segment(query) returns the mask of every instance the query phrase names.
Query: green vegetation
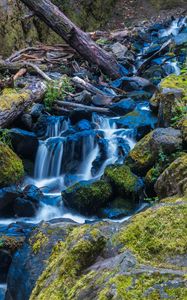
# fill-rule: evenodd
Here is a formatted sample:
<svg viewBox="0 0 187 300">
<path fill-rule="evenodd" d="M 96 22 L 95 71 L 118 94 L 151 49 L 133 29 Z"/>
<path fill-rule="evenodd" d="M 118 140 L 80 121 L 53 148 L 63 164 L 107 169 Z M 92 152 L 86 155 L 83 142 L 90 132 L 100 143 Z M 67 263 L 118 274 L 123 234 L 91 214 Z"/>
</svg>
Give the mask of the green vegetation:
<svg viewBox="0 0 187 300">
<path fill-rule="evenodd" d="M 39 231 L 35 236 L 34 234 L 34 238 L 30 239 L 30 243 L 32 246 L 32 247 L 34 254 L 37 254 L 41 249 L 48 241 L 48 238 L 43 232 Z"/>
<path fill-rule="evenodd" d="M 177 255 L 181 255 L 185 254 L 186 250 L 186 238 L 187 230 L 186 226 L 187 212 L 187 205 L 180 205 L 178 206 L 159 207 L 156 209 L 150 209 L 140 214 L 135 216 L 132 221 L 127 227 L 120 231 L 120 233 L 117 237 L 116 240 L 124 245 L 123 250 L 128 249 L 132 251 L 141 262 L 149 261 L 152 265 L 160 265 L 164 264 L 167 258 L 172 257 Z"/>
<path fill-rule="evenodd" d="M 23 164 L 20 158 L 6 145 L 2 143 L 0 143 L 0 167 L 1 165 L 0 172 L 0 186 L 5 186 L 10 184 L 19 182 L 22 178 L 24 174 L 24 169 Z"/>
<path fill-rule="evenodd" d="M 14 252 L 22 246 L 24 238 L 20 237 L 22 238 L 11 237 L 3 235 L 1 235 L 0 238 L 0 249 L 4 249 L 9 250 L 13 253 Z"/>
<path fill-rule="evenodd" d="M 54 102 L 56 100 L 63 100 L 69 93 L 73 93 L 74 92 L 74 88 L 71 83 L 70 78 L 66 76 L 63 76 L 60 80 L 56 80 L 48 83 L 47 90 L 46 94 L 45 95 L 44 102 L 46 109 L 51 110 Z"/>
<path fill-rule="evenodd" d="M 25 90 L 25 91 L 15 89 L 11 88 L 5 88 L 0 94 L 0 110 L 4 111 L 5 110 L 10 109 L 13 105 L 14 104 L 15 106 L 25 102 L 25 101 L 29 100 L 30 94 L 30 92 Z"/>
<path fill-rule="evenodd" d="M 10 147 L 11 148 L 12 148 L 12 144 L 11 139 L 9 132 L 9 129 L 0 129 L 0 143 L 2 143 Z"/>
</svg>

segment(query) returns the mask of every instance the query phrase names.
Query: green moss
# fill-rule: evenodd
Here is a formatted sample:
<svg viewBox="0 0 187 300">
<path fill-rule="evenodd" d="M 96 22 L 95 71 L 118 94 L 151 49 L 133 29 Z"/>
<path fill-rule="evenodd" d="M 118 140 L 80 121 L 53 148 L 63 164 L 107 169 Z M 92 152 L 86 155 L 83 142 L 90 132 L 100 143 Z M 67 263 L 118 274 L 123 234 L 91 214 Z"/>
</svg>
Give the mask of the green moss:
<svg viewBox="0 0 187 300">
<path fill-rule="evenodd" d="M 30 238 L 30 243 L 32 246 L 33 251 L 35 254 L 39 252 L 42 247 L 48 242 L 48 238 L 43 232 L 39 231 L 31 240 Z"/>
<path fill-rule="evenodd" d="M 6 88 L 5 88 L 0 95 L 0 110 L 2 111 L 10 109 L 13 105 L 13 104 L 15 105 L 23 103 L 28 100 L 30 96 L 29 91 L 17 91 L 16 89 Z"/>
<path fill-rule="evenodd" d="M 135 169 L 140 173 L 145 172 L 145 171 L 150 169 L 154 164 L 156 157 L 152 150 L 151 145 L 152 132 L 148 134 L 137 143 L 134 148 L 130 151 L 128 159 L 127 158 L 128 165 L 134 169 Z"/>
<path fill-rule="evenodd" d="M 0 167 L 1 165 L 0 172 L 0 186 L 4 185 L 10 185 L 10 184 L 19 182 L 22 178 L 24 174 L 24 169 L 23 164 L 20 158 L 6 145 L 2 143 L 0 143 Z"/>
<path fill-rule="evenodd" d="M 83 227 L 74 228 L 67 238 L 65 242 L 60 242 L 54 247 L 51 255 L 46 269 L 40 277 L 32 294 L 30 300 L 35 299 L 49 299 L 53 300 L 72 299 L 73 291 L 69 290 L 75 286 L 76 280 L 81 273 L 82 270 L 90 265 L 95 259 L 105 246 L 106 240 L 102 233 L 98 228 L 98 225 L 93 226 L 87 225 L 81 226 Z"/>
<path fill-rule="evenodd" d="M 125 275 L 120 275 L 116 276 L 110 280 L 105 289 L 101 292 L 99 296 L 99 300 L 106 300 L 113 299 L 111 292 L 111 287 L 116 290 L 115 295 L 116 295 L 115 299 L 132 300 L 140 300 L 138 299 L 145 300 L 147 299 L 152 300 L 156 300 L 163 299 L 163 292 L 169 296 L 173 295 L 174 299 L 181 300 L 185 299 L 186 293 L 185 284 L 182 280 L 178 287 L 171 283 L 171 280 L 174 280 L 176 278 L 172 275 L 168 275 L 152 274 L 154 275 L 146 274 L 141 274 L 139 275 L 133 275 L 129 276 Z"/>
<path fill-rule="evenodd" d="M 149 2 L 156 8 L 159 10 L 162 9 L 162 10 L 165 9 L 171 9 L 179 6 L 185 4 L 185 0 L 150 0 Z"/>
<path fill-rule="evenodd" d="M 143 262 L 148 261 L 152 264 L 160 264 L 165 262 L 166 258 L 172 256 L 185 254 L 187 246 L 186 239 L 185 237 L 187 233 L 186 225 L 187 213 L 187 205 L 180 205 L 178 206 L 170 206 L 153 208 L 141 213 L 133 218 L 132 222 L 128 226 L 122 230 L 117 238 L 120 243 L 124 246 L 123 250 L 128 249 L 135 253 L 139 260 Z"/>
<path fill-rule="evenodd" d="M 67 204 L 71 206 L 81 212 L 88 213 L 96 213 L 98 209 L 104 206 L 111 199 L 112 191 L 110 184 L 109 184 L 103 180 L 99 180 L 99 181 L 92 183 L 83 182 L 79 184 L 77 184 L 69 188 L 64 192 L 63 191 L 62 196 Z"/>
<path fill-rule="evenodd" d="M 131 195 L 134 193 L 136 193 L 139 188 L 139 178 L 131 172 L 130 168 L 128 166 L 124 165 L 120 166 L 116 165 L 117 166 L 111 166 L 107 167 L 105 171 L 104 176 L 111 184 L 114 188 L 114 189 L 118 196 Z"/>
</svg>

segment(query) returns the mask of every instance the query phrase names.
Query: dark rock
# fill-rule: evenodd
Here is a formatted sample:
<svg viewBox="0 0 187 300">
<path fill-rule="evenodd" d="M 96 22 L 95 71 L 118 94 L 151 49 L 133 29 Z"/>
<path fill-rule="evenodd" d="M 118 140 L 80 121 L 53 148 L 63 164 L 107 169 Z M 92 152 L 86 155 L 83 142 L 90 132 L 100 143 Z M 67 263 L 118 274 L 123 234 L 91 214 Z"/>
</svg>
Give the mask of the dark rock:
<svg viewBox="0 0 187 300">
<path fill-rule="evenodd" d="M 136 105 L 135 101 L 130 98 L 126 98 L 128 99 L 124 99 L 118 102 L 113 104 L 109 107 L 111 111 L 115 112 L 115 113 L 120 115 L 124 115 L 134 110 L 136 106 Z"/>
<path fill-rule="evenodd" d="M 29 159 L 34 161 L 35 159 L 39 143 L 37 138 L 35 134 L 31 132 L 15 128 L 10 130 L 10 134 L 13 148 L 16 153 L 24 158 Z"/>
<path fill-rule="evenodd" d="M 42 104 L 37 103 L 33 105 L 31 109 L 31 113 L 30 111 L 31 116 L 35 119 L 39 118 L 45 110 L 45 108 L 43 104 Z"/>
<path fill-rule="evenodd" d="M 91 129 L 91 125 L 89 121 L 85 119 L 84 121 L 84 119 L 80 121 L 76 124 L 76 129 L 79 131 L 90 130 Z"/>
<path fill-rule="evenodd" d="M 6 217 L 7 216 L 12 216 L 14 215 L 13 206 L 15 199 L 21 195 L 21 190 L 20 190 L 15 186 L 10 186 L 12 187 L 7 187 L 0 189 L 0 216 Z"/>
<path fill-rule="evenodd" d="M 133 76 L 135 77 L 123 77 L 112 82 L 111 85 L 112 87 L 116 88 L 120 88 L 126 91 L 127 92 L 131 92 L 135 90 L 143 90 L 149 92 L 154 93 L 157 89 L 150 81 L 141 77 L 139 77 Z"/>
<path fill-rule="evenodd" d="M 28 185 L 24 188 L 23 192 L 23 196 L 27 199 L 32 201 L 36 203 L 41 202 L 44 197 L 44 196 L 40 189 L 33 185 Z"/>
<path fill-rule="evenodd" d="M 114 98 L 114 96 L 104 95 L 96 94 L 98 95 L 93 96 L 92 99 L 92 103 L 96 106 L 100 106 L 102 107 L 105 106 L 103 107 L 107 106 L 112 103 L 112 102 Z"/>
<path fill-rule="evenodd" d="M 73 110 L 70 114 L 70 117 L 69 115 L 72 125 L 74 125 L 83 119 L 85 119 L 89 121 L 93 120 L 92 119 L 92 112 L 84 110 L 78 109 Z"/>
<path fill-rule="evenodd" d="M 24 113 L 21 117 L 21 121 L 26 129 L 27 130 L 31 130 L 32 128 L 33 123 L 32 122 L 32 118 L 30 114 L 26 113 Z"/>
<path fill-rule="evenodd" d="M 6 279 L 9 268 L 12 261 L 12 257 L 10 251 L 5 250 L 1 249 L 0 250 L 0 282 L 6 282 Z"/>
<path fill-rule="evenodd" d="M 75 97 L 74 98 L 75 101 L 83 104 L 88 105 L 91 103 L 92 97 L 90 92 L 89 94 L 89 92 L 85 90 L 83 91 L 78 95 Z"/>
<path fill-rule="evenodd" d="M 28 199 L 20 198 L 21 197 L 17 198 L 16 199 L 14 202 L 14 214 L 19 217 L 32 217 L 36 215 L 37 210 L 37 206 L 39 206 L 39 203 L 36 207 L 36 204 L 31 201 L 27 200 Z"/>
<path fill-rule="evenodd" d="M 113 53 L 116 57 L 118 59 L 123 59 L 125 55 L 128 50 L 127 47 L 118 42 L 114 43 L 111 47 L 111 49 Z"/>
</svg>

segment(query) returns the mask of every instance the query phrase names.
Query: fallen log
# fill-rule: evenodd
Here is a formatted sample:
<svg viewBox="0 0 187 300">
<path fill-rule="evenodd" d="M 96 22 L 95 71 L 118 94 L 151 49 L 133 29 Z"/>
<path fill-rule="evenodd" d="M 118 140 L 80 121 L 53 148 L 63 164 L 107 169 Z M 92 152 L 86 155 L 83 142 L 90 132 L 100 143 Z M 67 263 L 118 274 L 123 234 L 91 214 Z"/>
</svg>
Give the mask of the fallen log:
<svg viewBox="0 0 187 300">
<path fill-rule="evenodd" d="M 81 77 L 75 76 L 77 77 L 73 77 L 71 80 L 74 84 L 75 86 L 80 88 L 84 90 L 84 89 L 92 93 L 93 94 L 107 95 L 105 93 L 91 84 L 87 82 L 80 78 Z"/>
<path fill-rule="evenodd" d="M 26 87 L 20 90 L 10 89 L 8 91 L 4 90 L 0 96 L 0 128 L 4 128 L 8 126 L 23 113 L 24 110 L 28 107 L 34 102 L 36 102 L 41 101 L 46 91 L 46 85 L 42 82 L 37 81 L 30 84 Z"/>
<path fill-rule="evenodd" d="M 120 67 L 114 57 L 101 48 L 90 38 L 89 34 L 85 33 L 79 28 L 60 11 L 58 7 L 53 4 L 48 0 L 20 0 L 32 11 L 60 36 L 74 49 L 84 58 L 89 62 L 96 65 L 106 74 L 112 78 L 116 78 L 120 77 Z"/>
<path fill-rule="evenodd" d="M 108 114 L 111 111 L 107 108 L 102 108 L 98 107 L 90 106 L 85 105 L 72 102 L 62 101 L 58 101 L 58 100 L 53 103 L 56 105 L 57 105 L 56 107 L 55 105 L 55 110 L 57 107 L 57 110 L 59 105 L 61 107 L 75 108 L 89 111 L 100 113 Z"/>
</svg>

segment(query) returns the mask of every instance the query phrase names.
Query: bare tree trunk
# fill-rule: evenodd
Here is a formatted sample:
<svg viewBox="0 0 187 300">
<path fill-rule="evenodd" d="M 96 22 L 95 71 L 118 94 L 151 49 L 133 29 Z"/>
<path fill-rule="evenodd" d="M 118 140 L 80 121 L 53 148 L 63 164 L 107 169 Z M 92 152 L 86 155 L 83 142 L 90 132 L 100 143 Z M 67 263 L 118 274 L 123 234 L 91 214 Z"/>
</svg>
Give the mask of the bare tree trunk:
<svg viewBox="0 0 187 300">
<path fill-rule="evenodd" d="M 106 74 L 112 78 L 116 78 L 120 77 L 119 66 L 117 62 L 114 57 L 101 48 L 92 40 L 88 34 L 84 32 L 79 28 L 60 11 L 57 6 L 53 4 L 48 0 L 20 0 L 28 7 L 41 19 L 58 34 L 73 48 L 83 57 L 89 62 L 95 64 Z"/>
</svg>

